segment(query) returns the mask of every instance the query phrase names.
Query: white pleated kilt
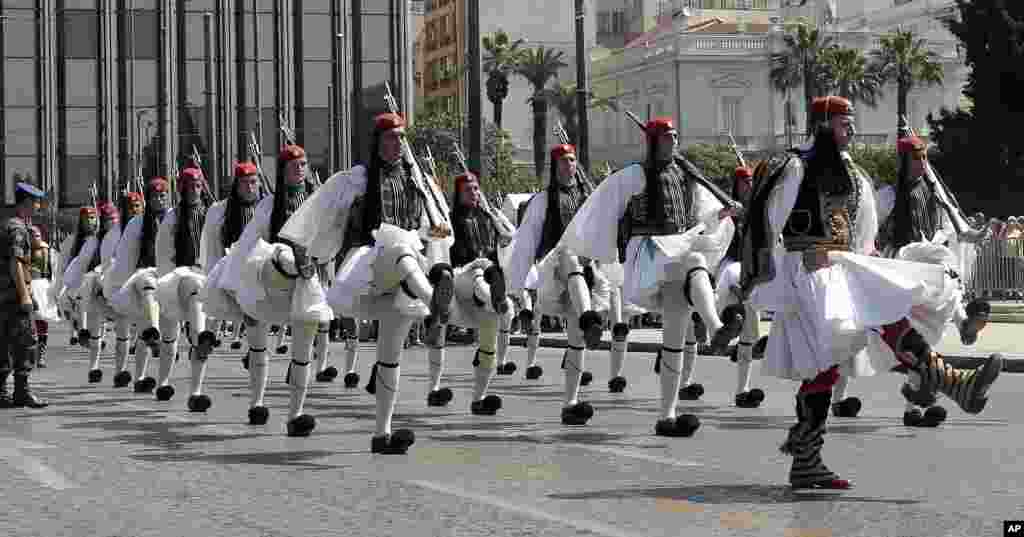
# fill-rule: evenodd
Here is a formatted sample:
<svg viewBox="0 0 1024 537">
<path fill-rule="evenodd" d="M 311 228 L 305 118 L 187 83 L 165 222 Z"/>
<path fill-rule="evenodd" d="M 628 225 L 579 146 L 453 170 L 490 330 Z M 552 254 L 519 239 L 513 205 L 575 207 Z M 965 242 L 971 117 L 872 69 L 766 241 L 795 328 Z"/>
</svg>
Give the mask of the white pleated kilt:
<svg viewBox="0 0 1024 537">
<path fill-rule="evenodd" d="M 144 283 L 147 279 L 151 279 L 154 287 L 156 287 L 157 271 L 156 267 L 150 267 L 136 270 L 132 275 L 114 294 L 110 299 L 110 305 L 117 314 L 133 319 L 141 319 L 145 317 L 145 311 L 141 299 L 141 293 L 136 289 Z"/>
<path fill-rule="evenodd" d="M 410 298 L 400 286 L 401 279 L 397 269 L 397 263 L 400 255 L 408 253 L 414 256 L 424 271 L 429 270 L 427 258 L 418 252 L 424 247 L 422 241 L 413 233 L 386 224 L 374 232 L 375 245 L 371 247 L 367 246 L 352 249 L 347 255 L 327 296 L 327 301 L 336 315 L 361 319 L 379 319 L 384 316 L 397 314 L 421 320 L 429 315 L 429 306 L 421 300 Z"/>
<path fill-rule="evenodd" d="M 297 322 L 310 322 L 323 323 L 331 321 L 334 317 L 326 303 L 326 295 L 317 275 L 310 279 L 297 278 L 280 287 L 275 286 L 272 282 L 263 282 L 264 265 L 272 263 L 276 250 L 285 246 L 278 244 L 272 245 L 260 239 L 250 251 L 248 258 L 240 265 L 242 274 L 230 279 L 230 275 L 225 274 L 220 277 L 218 283 L 222 289 L 229 291 L 236 289 L 235 297 L 243 313 L 262 322 L 274 324 L 287 324 Z"/>
<path fill-rule="evenodd" d="M 193 282 L 198 290 L 202 290 L 206 283 L 208 277 L 191 267 L 178 267 L 157 279 L 157 299 L 160 305 L 160 316 L 179 322 L 187 321 L 188 314 L 188 297 L 183 295 L 182 284 L 187 281 Z M 202 307 L 201 294 L 200 296 L 200 307 Z"/>
<path fill-rule="evenodd" d="M 216 319 L 241 319 L 244 314 L 235 297 L 235 293 L 229 291 L 224 287 L 223 282 L 228 264 L 227 257 L 222 257 L 216 264 L 207 277 L 206 283 L 201 294 L 204 310 L 208 315 Z"/>
<path fill-rule="evenodd" d="M 45 279 L 33 279 L 30 284 L 30 291 L 37 307 L 33 315 L 34 319 L 50 322 L 59 322 L 61 318 L 56 304 L 53 300 L 50 292 L 51 282 Z"/>
<path fill-rule="evenodd" d="M 964 285 L 962 279 L 953 277 L 950 271 L 957 271 L 957 257 L 949 248 L 929 242 L 917 242 L 901 248 L 897 258 L 901 260 L 932 264 L 943 268 L 945 276 L 941 284 L 929 285 L 920 301 L 912 307 L 908 320 L 913 328 L 917 330 L 929 344 L 936 345 L 940 342 L 946 329 L 952 321 L 957 310 L 963 306 Z"/>
<path fill-rule="evenodd" d="M 700 235 L 705 226 L 700 225 L 682 234 L 650 237 L 646 236 L 631 237 L 626 250 L 626 262 L 622 264 L 622 276 L 623 302 L 632 304 L 649 312 L 664 312 L 662 290 L 664 282 L 685 278 L 686 269 L 682 267 L 680 257 L 692 252 L 701 254 L 704 258 L 707 270 L 717 269 L 721 254 L 719 249 L 712 246 L 700 247 L 709 240 Z"/>
<path fill-rule="evenodd" d="M 487 318 L 493 318 L 498 314 L 488 309 L 491 305 L 479 306 L 474 299 L 476 281 L 477 277 L 474 273 L 478 271 L 482 272 L 493 264 L 490 260 L 482 258 L 454 269 L 455 298 L 452 302 L 449 324 L 465 328 L 479 328 L 481 320 Z M 513 306 L 511 299 L 506 297 L 510 310 Z"/>
<path fill-rule="evenodd" d="M 556 248 L 547 254 L 535 267 L 538 275 L 537 286 L 538 296 L 535 308 L 544 315 L 567 318 L 576 316 L 569 297 L 567 274 L 561 274 L 560 265 L 560 250 Z M 581 264 L 585 269 L 588 265 L 593 269 L 594 281 L 590 289 L 591 295 L 591 310 L 598 312 L 608 311 L 610 304 L 612 283 L 605 274 L 600 265 L 593 261 L 580 258 Z"/>
<path fill-rule="evenodd" d="M 946 284 L 944 267 L 938 265 L 880 258 L 843 252 L 831 252 L 828 256 L 833 265 L 810 273 L 804 269 L 801 252 L 788 252 L 776 258 L 776 276 L 774 280 L 755 289 L 750 301 L 756 309 L 775 311 L 762 374 L 794 380 L 808 379 L 835 365 L 843 365 L 847 374 L 853 377 L 872 375 L 879 371 L 886 371 L 896 364 L 892 352 L 881 340 L 878 328 L 909 316 L 913 307 L 934 304 Z"/>
</svg>

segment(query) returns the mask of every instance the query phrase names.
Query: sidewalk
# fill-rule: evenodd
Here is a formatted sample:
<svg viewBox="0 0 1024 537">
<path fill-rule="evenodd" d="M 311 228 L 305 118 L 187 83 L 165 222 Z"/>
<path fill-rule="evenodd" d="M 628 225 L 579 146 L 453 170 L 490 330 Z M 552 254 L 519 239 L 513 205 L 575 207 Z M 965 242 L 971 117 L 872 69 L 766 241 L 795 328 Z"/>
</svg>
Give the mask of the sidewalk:
<svg viewBox="0 0 1024 537">
<path fill-rule="evenodd" d="M 950 326 L 937 349 L 947 363 L 959 368 L 974 368 L 992 353 L 1002 353 L 1005 359 L 1004 372 L 1011 373 L 1024 373 L 1024 346 L 1019 343 L 1021 330 L 1018 324 L 1003 323 L 993 324 L 988 325 L 981 334 L 977 344 L 969 347 L 961 345 L 956 329 Z M 633 329 L 629 336 L 629 353 L 651 354 L 651 359 L 661 346 L 661 329 Z M 565 333 L 541 333 L 540 343 L 542 347 L 563 348 L 567 346 Z M 511 345 L 525 347 L 526 337 L 520 334 L 511 336 Z M 606 330 L 600 348 L 607 351 L 610 347 L 611 333 Z M 762 322 L 761 334 L 768 335 L 771 322 Z M 728 355 L 720 357 L 728 360 Z M 701 353 L 705 350 L 702 344 Z"/>
</svg>

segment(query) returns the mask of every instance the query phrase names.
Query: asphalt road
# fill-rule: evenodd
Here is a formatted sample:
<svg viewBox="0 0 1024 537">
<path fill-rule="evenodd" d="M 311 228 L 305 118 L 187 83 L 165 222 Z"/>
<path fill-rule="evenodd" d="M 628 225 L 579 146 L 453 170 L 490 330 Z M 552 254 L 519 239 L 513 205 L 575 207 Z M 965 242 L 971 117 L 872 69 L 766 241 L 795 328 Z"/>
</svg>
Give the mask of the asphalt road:
<svg viewBox="0 0 1024 537">
<path fill-rule="evenodd" d="M 825 450 L 826 463 L 857 486 L 848 492 L 791 492 L 786 484 L 789 459 L 777 450 L 793 420 L 793 383 L 754 375 L 755 383 L 769 394 L 761 409 L 733 408 L 734 367 L 725 359 L 700 360 L 696 375 L 708 390 L 703 401 L 682 403 L 704 421 L 692 439 L 667 439 L 653 435 L 658 392 L 649 357 L 627 360 L 629 385 L 624 395 L 607 393 L 607 353 L 597 351 L 588 362 L 596 381 L 584 391 L 598 412 L 587 427 L 564 427 L 559 420 L 561 393 L 560 350 L 542 349 L 543 378 L 536 382 L 523 379 L 523 349 L 511 351 L 521 370 L 495 380 L 493 390 L 504 398 L 504 408 L 493 418 L 468 413 L 472 354 L 466 346 L 450 351 L 445 383 L 455 391 L 455 400 L 444 410 L 426 407 L 426 357 L 422 347 L 406 352 L 396 426 L 415 429 L 418 441 L 406 456 L 370 455 L 369 444 L 374 422 L 374 398 L 361 389 L 347 391 L 340 382 L 314 384 L 308 407 L 319 425 L 308 439 L 287 438 L 283 432 L 288 393 L 283 383 L 286 357 L 272 360 L 268 426 L 246 425 L 247 378 L 236 353 L 218 352 L 211 358 L 208 386 L 214 405 L 205 415 L 187 412 L 188 365 L 180 362 L 175 374 L 178 393 L 170 403 L 112 387 L 109 357 L 102 384 L 87 384 L 85 351 L 67 348 L 66 332 L 54 330 L 49 367 L 35 374 L 38 391 L 52 403 L 46 410 L 0 410 L 0 488 L 7 508 L 0 512 L 0 533 L 5 536 L 189 537 L 444 536 L 684 536 L 763 535 L 791 537 L 887 536 L 1001 536 L 1003 519 L 1023 519 L 1024 375 L 1005 374 L 994 387 L 988 409 L 980 416 L 967 416 L 948 401 L 949 420 L 937 430 L 904 428 L 898 376 L 886 375 L 854 382 L 850 392 L 866 399 L 860 418 L 831 419 Z M 364 345 L 359 367 L 365 383 L 372 360 L 372 345 Z"/>
</svg>

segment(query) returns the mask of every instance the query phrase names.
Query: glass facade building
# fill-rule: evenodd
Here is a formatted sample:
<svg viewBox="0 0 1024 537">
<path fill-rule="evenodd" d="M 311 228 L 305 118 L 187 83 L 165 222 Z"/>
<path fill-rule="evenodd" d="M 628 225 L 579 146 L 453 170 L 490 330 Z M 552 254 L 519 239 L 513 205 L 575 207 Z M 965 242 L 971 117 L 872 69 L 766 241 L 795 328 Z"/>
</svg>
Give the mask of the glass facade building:
<svg viewBox="0 0 1024 537">
<path fill-rule="evenodd" d="M 276 170 L 276 154 L 284 141 L 281 124 L 292 130 L 322 178 L 366 157 L 372 116 L 386 109 L 385 86 L 388 82 L 401 109 L 412 99 L 408 29 L 409 0 L 0 0 L 0 85 L 4 101 L 0 114 L 0 173 L 5 206 L 13 203 L 13 183 L 24 177 L 55 192 L 63 208 L 90 203 L 89 187 L 95 183 L 104 197 L 141 172 L 141 177 L 171 176 L 196 147 L 208 176 L 226 190 L 234 161 L 249 158 L 250 133 L 256 135 L 263 154 L 262 168 L 272 181 Z M 207 44 L 206 18 L 211 31 Z"/>
</svg>

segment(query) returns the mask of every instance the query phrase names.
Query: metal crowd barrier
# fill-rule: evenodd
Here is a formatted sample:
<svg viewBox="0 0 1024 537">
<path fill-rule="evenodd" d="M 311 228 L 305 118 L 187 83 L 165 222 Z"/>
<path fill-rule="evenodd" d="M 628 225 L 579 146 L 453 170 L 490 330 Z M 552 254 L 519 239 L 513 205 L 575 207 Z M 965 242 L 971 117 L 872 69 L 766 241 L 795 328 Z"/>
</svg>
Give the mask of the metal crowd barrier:
<svg viewBox="0 0 1024 537">
<path fill-rule="evenodd" d="M 961 246 L 964 263 L 962 275 L 965 283 L 968 298 L 983 298 L 993 300 L 1024 301 L 1024 238 L 1000 239 L 996 238 L 980 244 L 965 244 Z"/>
</svg>

